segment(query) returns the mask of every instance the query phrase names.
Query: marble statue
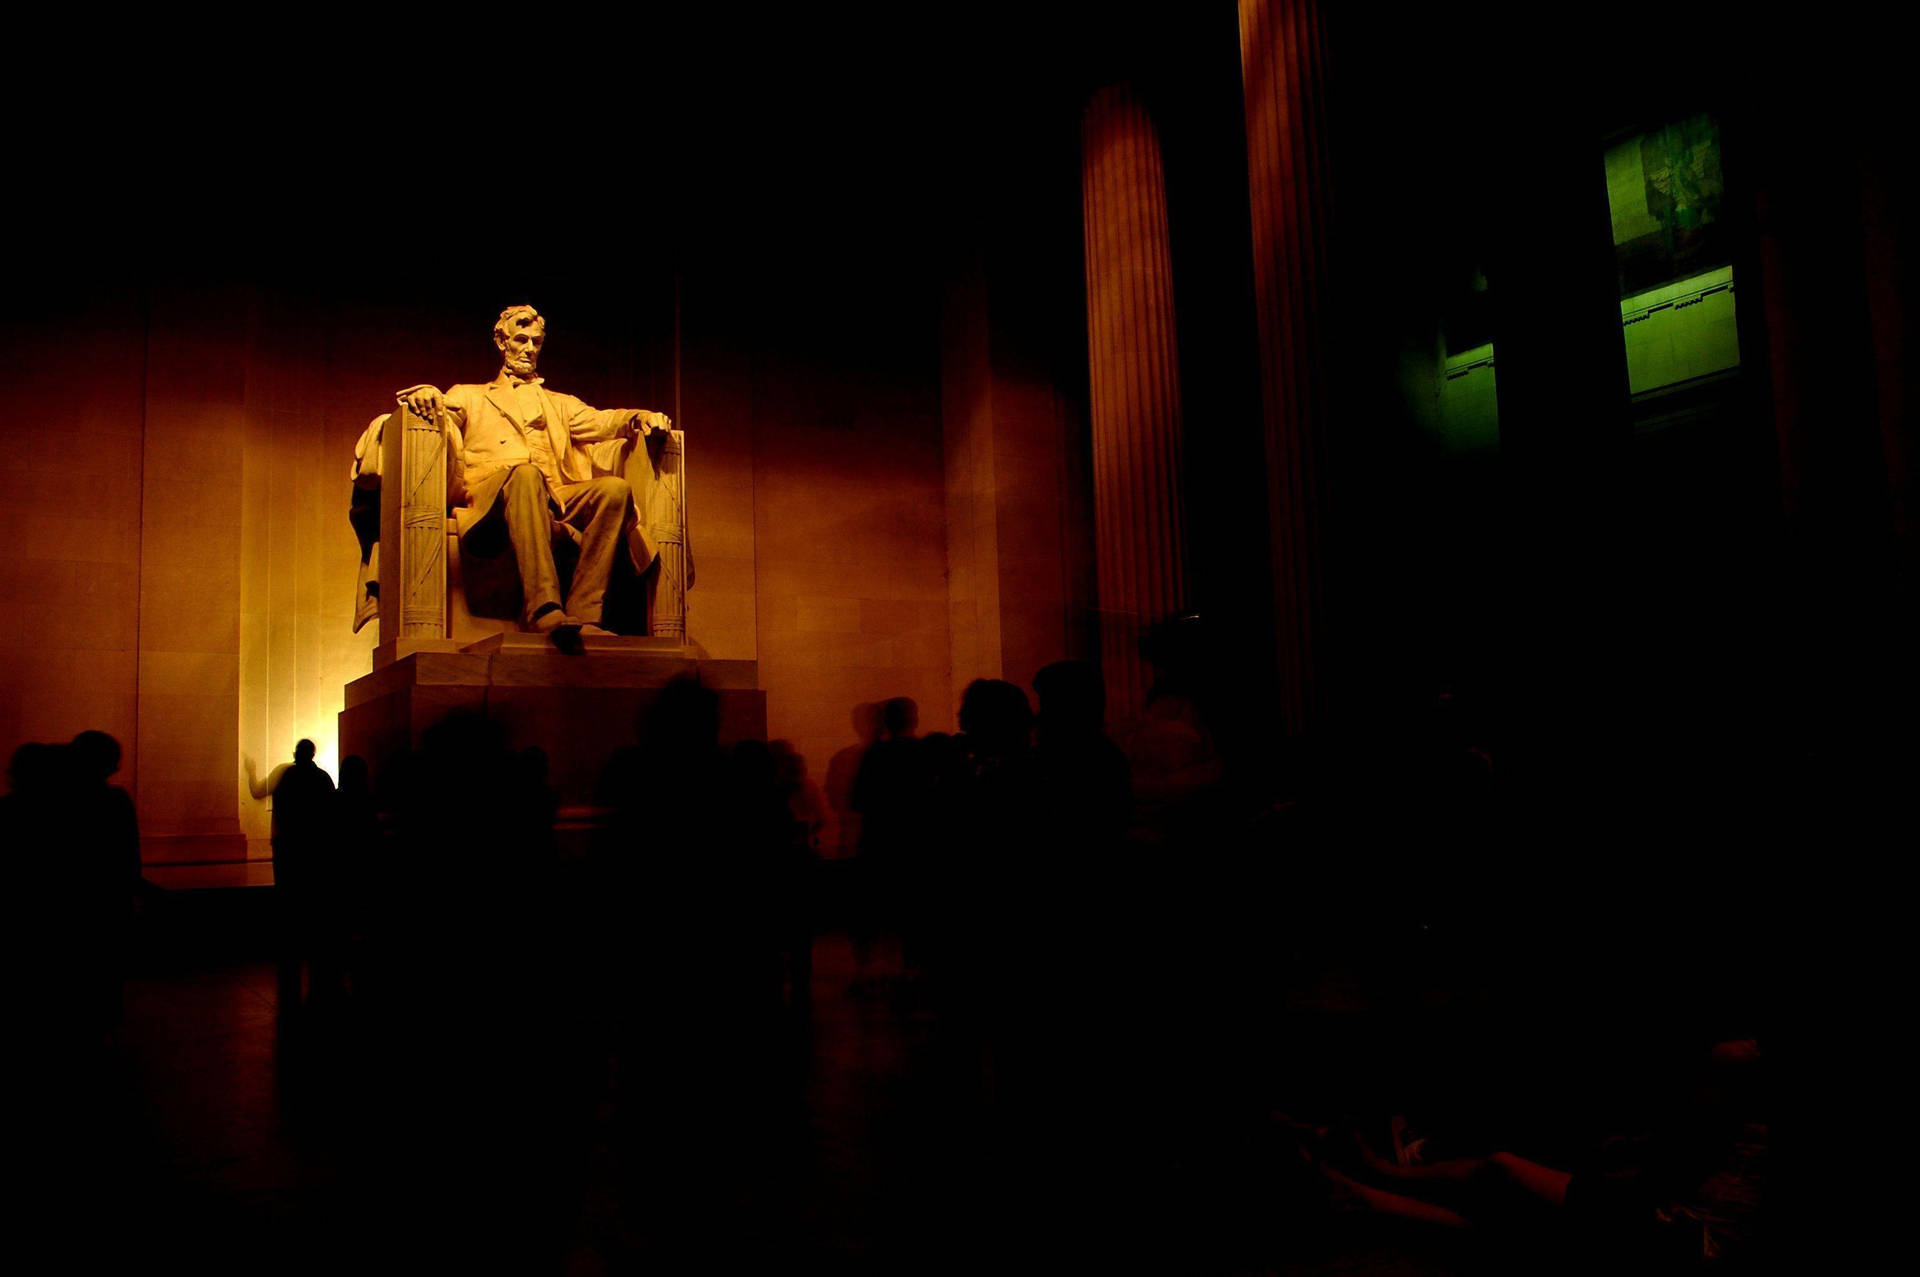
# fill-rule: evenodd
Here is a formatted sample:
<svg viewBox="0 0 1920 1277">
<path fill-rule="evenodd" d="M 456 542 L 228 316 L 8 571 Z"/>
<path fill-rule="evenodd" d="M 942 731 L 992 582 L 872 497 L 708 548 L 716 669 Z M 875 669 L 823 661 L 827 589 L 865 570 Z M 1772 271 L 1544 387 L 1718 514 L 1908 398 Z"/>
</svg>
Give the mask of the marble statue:
<svg viewBox="0 0 1920 1277">
<path fill-rule="evenodd" d="M 534 307 L 519 304 L 502 311 L 492 333 L 503 363 L 493 380 L 485 384 L 413 385 L 397 393 L 397 406 L 420 427 L 437 427 L 445 442 L 446 503 L 453 516 L 467 597 L 519 595 L 518 619 L 525 629 L 557 635 L 608 635 L 600 623 L 608 580 L 618 554 L 624 549 L 642 574 L 654 563 L 659 548 L 648 524 L 649 494 L 643 493 L 640 509 L 619 458 L 654 437 L 656 456 L 664 445 L 678 464 L 678 438 L 667 415 L 646 409 L 599 409 L 547 387 L 537 371 L 547 323 Z M 372 422 L 355 450 L 356 528 L 373 502 L 361 498 L 379 484 L 382 433 L 389 416 Z M 553 550 L 556 535 L 572 539 L 579 553 L 564 598 Z M 370 593 L 363 591 L 355 628 L 369 619 Z M 363 533 L 363 581 L 367 580 L 367 536 Z"/>
</svg>

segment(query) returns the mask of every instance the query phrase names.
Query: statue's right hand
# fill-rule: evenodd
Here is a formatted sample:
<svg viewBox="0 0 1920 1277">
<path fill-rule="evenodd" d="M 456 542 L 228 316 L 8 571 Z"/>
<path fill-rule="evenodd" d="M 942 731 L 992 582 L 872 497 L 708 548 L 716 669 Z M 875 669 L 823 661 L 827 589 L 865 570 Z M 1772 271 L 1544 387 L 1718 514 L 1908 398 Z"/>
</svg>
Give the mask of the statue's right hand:
<svg viewBox="0 0 1920 1277">
<path fill-rule="evenodd" d="M 429 385 L 415 387 L 403 392 L 398 396 L 399 402 L 415 415 L 427 421 L 436 420 L 441 409 L 443 401 L 441 392 L 436 388 Z"/>
</svg>

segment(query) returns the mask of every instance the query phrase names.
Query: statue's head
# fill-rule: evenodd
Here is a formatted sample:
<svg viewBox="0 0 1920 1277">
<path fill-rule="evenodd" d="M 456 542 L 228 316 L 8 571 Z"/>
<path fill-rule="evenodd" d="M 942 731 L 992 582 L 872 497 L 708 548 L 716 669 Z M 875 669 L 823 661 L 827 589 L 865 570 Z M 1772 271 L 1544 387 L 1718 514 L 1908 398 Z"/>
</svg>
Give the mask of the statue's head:
<svg viewBox="0 0 1920 1277">
<path fill-rule="evenodd" d="M 494 326 L 493 335 L 496 346 L 501 352 L 504 367 L 516 376 L 526 378 L 534 376 L 545 335 L 545 320 L 532 305 L 521 304 L 509 307 L 502 311 Z"/>
</svg>

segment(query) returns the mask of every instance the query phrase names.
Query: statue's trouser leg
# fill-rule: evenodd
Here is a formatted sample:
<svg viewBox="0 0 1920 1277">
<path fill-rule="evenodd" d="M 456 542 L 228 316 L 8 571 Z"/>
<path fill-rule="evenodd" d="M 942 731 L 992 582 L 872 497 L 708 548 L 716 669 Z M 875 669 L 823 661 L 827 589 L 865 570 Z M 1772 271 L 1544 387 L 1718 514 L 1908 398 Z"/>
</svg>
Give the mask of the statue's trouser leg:
<svg viewBox="0 0 1920 1277">
<path fill-rule="evenodd" d="M 504 512 L 520 578 L 524 602 L 521 622 L 530 625 L 534 616 L 545 608 L 560 606 L 559 577 L 552 551 L 553 532 L 546 480 L 533 465 L 520 465 L 511 471 L 499 498 Z"/>
<path fill-rule="evenodd" d="M 623 540 L 622 534 L 631 504 L 631 489 L 626 480 L 605 475 L 585 483 L 567 485 L 558 491 L 565 522 L 582 531 L 579 560 L 575 568 L 566 605 L 567 613 L 582 622 L 598 623 L 602 616 L 604 597 L 612 567 Z"/>
</svg>

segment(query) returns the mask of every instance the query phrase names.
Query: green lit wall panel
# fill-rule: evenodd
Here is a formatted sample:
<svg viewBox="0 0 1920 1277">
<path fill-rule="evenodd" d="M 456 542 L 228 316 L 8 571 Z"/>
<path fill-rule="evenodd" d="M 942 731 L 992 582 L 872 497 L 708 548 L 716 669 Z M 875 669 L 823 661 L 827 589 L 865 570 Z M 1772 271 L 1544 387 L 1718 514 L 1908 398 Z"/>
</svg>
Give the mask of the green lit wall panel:
<svg viewBox="0 0 1920 1277">
<path fill-rule="evenodd" d="M 1732 269 L 1729 265 L 1621 299 L 1622 320 L 1631 391 L 1638 394 L 1739 366 Z"/>
<path fill-rule="evenodd" d="M 1439 386 L 1439 420 L 1443 445 L 1449 452 L 1467 452 L 1493 448 L 1499 441 L 1494 349 L 1490 343 L 1446 357 Z"/>
</svg>

